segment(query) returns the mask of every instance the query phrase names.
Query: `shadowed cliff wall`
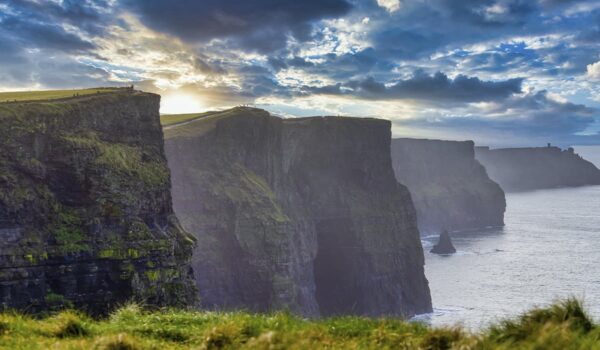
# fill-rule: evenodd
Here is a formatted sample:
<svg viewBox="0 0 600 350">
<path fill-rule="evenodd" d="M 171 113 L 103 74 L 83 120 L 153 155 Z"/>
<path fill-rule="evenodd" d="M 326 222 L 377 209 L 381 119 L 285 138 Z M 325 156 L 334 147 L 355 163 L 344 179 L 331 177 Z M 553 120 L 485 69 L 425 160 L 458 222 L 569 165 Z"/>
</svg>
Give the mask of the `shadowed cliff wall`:
<svg viewBox="0 0 600 350">
<path fill-rule="evenodd" d="M 476 154 L 477 159 L 485 166 L 491 178 L 498 182 L 503 189 L 508 192 L 514 192 L 550 188 L 570 187 L 600 184 L 600 170 L 590 162 L 582 158 L 571 150 L 562 150 L 556 147 L 522 148 L 492 149 L 485 147 L 477 147 Z"/>
<path fill-rule="evenodd" d="M 407 186 L 415 204 L 421 234 L 437 233 L 441 230 L 460 230 L 482 228 L 490 226 L 502 226 L 504 222 L 504 213 L 506 205 L 504 193 L 498 185 L 489 178 L 483 166 L 475 158 L 473 141 L 450 141 L 400 138 L 392 140 L 392 158 L 395 175 L 399 182 Z"/>
<path fill-rule="evenodd" d="M 185 305 L 194 303 L 195 291 L 189 263 L 193 244 L 192 238 L 182 230 L 172 211 L 169 172 L 164 154 L 161 128 L 159 122 L 159 96 L 122 89 L 114 93 L 93 95 L 63 100 L 0 104 L 0 305 L 34 312 L 66 306 L 75 306 L 96 313 L 105 313 L 114 305 L 133 298 L 157 305 Z"/>
<path fill-rule="evenodd" d="M 418 233 L 415 214 L 408 191 L 394 179 L 390 157 L 390 123 L 382 120 L 326 117 L 283 120 L 258 109 L 236 108 L 166 131 L 166 151 L 173 177 L 174 208 L 183 225 L 198 238 L 193 265 L 203 307 L 256 310 L 287 309 L 309 316 L 346 314 L 407 316 L 431 310 L 429 290 L 423 271 L 423 255 Z"/>
</svg>

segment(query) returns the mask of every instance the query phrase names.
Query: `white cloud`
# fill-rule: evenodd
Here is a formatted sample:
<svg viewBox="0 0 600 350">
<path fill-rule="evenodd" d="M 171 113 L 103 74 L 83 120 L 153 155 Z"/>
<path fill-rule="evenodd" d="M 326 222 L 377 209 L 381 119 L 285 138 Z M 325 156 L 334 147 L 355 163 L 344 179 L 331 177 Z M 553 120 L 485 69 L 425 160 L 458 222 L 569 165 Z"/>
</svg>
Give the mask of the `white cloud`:
<svg viewBox="0 0 600 350">
<path fill-rule="evenodd" d="M 392 13 L 399 10 L 401 6 L 400 0 L 377 0 L 377 4 L 382 7 L 386 9 L 388 12 Z"/>
<path fill-rule="evenodd" d="M 600 79 L 600 61 L 597 62 L 592 64 L 587 65 L 587 74 L 590 78 L 595 79 Z"/>
</svg>

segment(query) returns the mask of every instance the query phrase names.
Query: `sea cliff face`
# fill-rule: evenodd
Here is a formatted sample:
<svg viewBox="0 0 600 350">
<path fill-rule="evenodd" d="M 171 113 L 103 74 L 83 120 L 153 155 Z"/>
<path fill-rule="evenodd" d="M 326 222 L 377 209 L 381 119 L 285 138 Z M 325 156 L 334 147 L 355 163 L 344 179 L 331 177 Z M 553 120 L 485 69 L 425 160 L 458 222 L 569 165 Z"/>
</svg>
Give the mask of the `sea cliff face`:
<svg viewBox="0 0 600 350">
<path fill-rule="evenodd" d="M 408 316 L 432 310 L 428 286 L 423 270 L 424 261 L 413 206 L 408 191 L 394 179 L 390 157 L 390 123 L 383 120 L 327 117 L 283 120 L 258 109 L 238 108 L 209 116 L 165 131 L 167 156 L 173 177 L 174 208 L 184 227 L 199 240 L 194 253 L 193 266 L 203 307 L 260 311 L 286 309 L 308 316 L 348 314 Z"/>
<path fill-rule="evenodd" d="M 115 92 L 61 100 L 0 104 L 0 305 L 5 308 L 16 308 L 34 312 L 67 306 L 74 306 L 95 313 L 104 313 L 113 306 L 131 299 L 141 299 L 150 304 L 161 305 L 193 304 L 196 293 L 189 264 L 194 240 L 180 226 L 172 211 L 169 172 L 164 154 L 162 132 L 159 122 L 159 96 L 124 89 Z"/>
<path fill-rule="evenodd" d="M 416 207 L 419 227 L 422 234 L 432 234 L 444 230 L 463 230 L 503 225 L 506 203 L 504 193 L 498 184 L 489 178 L 484 168 L 475 158 L 473 141 L 450 141 L 400 138 L 392 140 L 392 158 L 394 170 L 397 180 L 408 187 Z"/>
<path fill-rule="evenodd" d="M 486 147 L 476 147 L 476 157 L 486 168 L 491 178 L 498 182 L 503 189 L 508 192 L 515 192 L 549 188 L 571 187 L 600 184 L 600 170 L 590 162 L 582 158 L 571 149 L 563 150 L 557 147 L 519 148 L 493 149 Z"/>
</svg>

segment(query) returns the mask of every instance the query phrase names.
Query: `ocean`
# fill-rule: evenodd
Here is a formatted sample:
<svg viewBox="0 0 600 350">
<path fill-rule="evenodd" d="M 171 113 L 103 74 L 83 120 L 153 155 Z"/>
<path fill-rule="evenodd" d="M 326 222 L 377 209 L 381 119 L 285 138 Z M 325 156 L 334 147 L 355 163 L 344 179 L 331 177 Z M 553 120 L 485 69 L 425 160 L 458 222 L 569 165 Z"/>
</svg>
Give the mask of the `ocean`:
<svg viewBox="0 0 600 350">
<path fill-rule="evenodd" d="M 506 194 L 507 204 L 504 227 L 465 232 L 455 232 L 450 234 L 458 253 L 450 256 L 439 256 L 428 252 L 437 241 L 437 236 L 422 237 L 426 263 L 425 269 L 430 285 L 434 310 L 432 314 L 420 315 L 415 318 L 436 326 L 461 324 L 472 330 L 484 328 L 500 319 L 515 317 L 522 312 L 535 306 L 545 306 L 559 299 L 573 296 L 581 299 L 589 312 L 596 320 L 600 322 L 600 186 L 544 190 Z"/>
</svg>

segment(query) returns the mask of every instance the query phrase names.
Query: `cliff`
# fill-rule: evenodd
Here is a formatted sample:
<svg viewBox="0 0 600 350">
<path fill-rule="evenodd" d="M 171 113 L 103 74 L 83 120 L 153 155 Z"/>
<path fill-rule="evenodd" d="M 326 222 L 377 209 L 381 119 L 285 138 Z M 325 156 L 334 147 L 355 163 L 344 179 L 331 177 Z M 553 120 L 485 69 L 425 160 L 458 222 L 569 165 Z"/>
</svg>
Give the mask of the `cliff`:
<svg viewBox="0 0 600 350">
<path fill-rule="evenodd" d="M 483 166 L 475 158 L 473 141 L 450 141 L 402 138 L 392 140 L 392 161 L 397 180 L 408 187 L 414 201 L 421 233 L 437 233 L 443 230 L 460 230 L 481 228 L 491 226 L 502 226 L 504 222 L 504 213 L 506 205 L 504 193 L 498 185 L 489 178 Z"/>
<path fill-rule="evenodd" d="M 550 188 L 571 187 L 600 184 L 600 170 L 590 162 L 577 155 L 572 149 L 562 150 L 556 147 L 522 148 L 490 149 L 486 147 L 477 147 L 476 154 L 477 159 L 485 166 L 491 178 L 498 182 L 503 189 L 508 192 L 514 192 Z"/>
<path fill-rule="evenodd" d="M 416 223 L 415 213 L 408 191 L 394 179 L 390 157 L 390 123 L 383 120 L 327 117 L 323 118 L 283 119 L 271 116 L 265 111 L 248 108 L 238 108 L 211 115 L 165 131 L 167 156 L 173 177 L 174 208 L 184 227 L 195 235 L 198 241 L 194 254 L 193 265 L 202 305 L 208 308 L 254 310 L 286 309 L 308 316 L 348 314 L 408 316 L 432 310 L 429 290 L 423 269 L 424 259 Z"/>
<path fill-rule="evenodd" d="M 134 298 L 155 305 L 180 305 L 194 302 L 195 292 L 189 263 L 194 239 L 182 230 L 172 211 L 169 172 L 164 154 L 162 131 L 159 121 L 159 96 L 124 89 L 111 92 L 58 100 L 35 101 L 0 104 L 0 305 L 5 308 L 16 308 L 34 312 L 69 306 L 85 309 L 93 313 L 104 313 L 114 305 Z"/>
</svg>

